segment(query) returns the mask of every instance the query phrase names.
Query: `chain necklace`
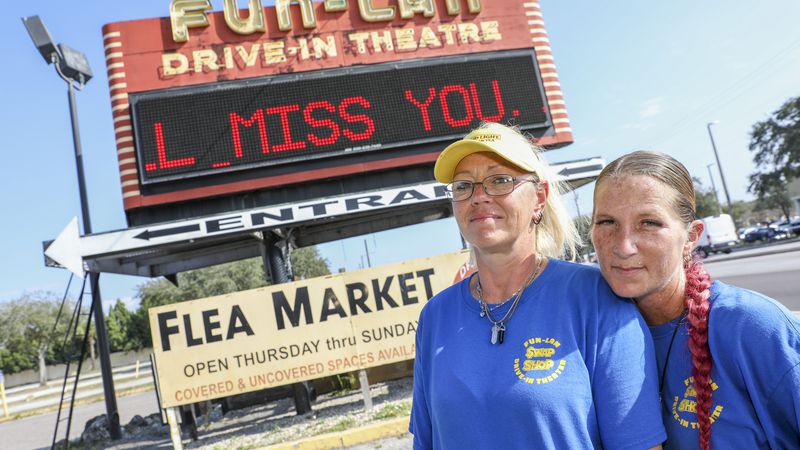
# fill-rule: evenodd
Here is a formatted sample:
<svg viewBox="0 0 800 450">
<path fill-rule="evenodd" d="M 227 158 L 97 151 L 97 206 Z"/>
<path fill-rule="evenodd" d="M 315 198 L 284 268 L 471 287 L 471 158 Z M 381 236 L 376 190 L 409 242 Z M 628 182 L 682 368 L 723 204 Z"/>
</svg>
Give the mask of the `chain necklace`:
<svg viewBox="0 0 800 450">
<path fill-rule="evenodd" d="M 673 331 L 667 351 L 665 363 L 662 369 L 661 378 L 659 389 L 659 397 L 662 398 L 663 396 L 663 392 L 667 370 L 671 354 L 671 350 L 673 346 L 678 330 L 682 327 L 687 317 L 688 310 L 684 309 L 681 314 L 677 323 Z"/>
<path fill-rule="evenodd" d="M 502 344 L 504 340 L 504 336 L 506 328 L 505 324 L 510 320 L 518 305 L 524 291 L 536 278 L 539 274 L 547 257 L 537 258 L 538 262 L 534 270 L 516 293 L 513 301 L 508 310 L 500 320 L 495 320 L 488 305 L 483 299 L 482 291 L 479 274 L 477 274 L 477 282 L 476 289 L 481 307 L 481 317 L 486 316 L 488 320 L 492 323 L 492 328 L 490 342 L 493 344 Z"/>
<path fill-rule="evenodd" d="M 488 305 L 490 311 L 494 311 L 494 310 L 498 309 L 507 303 L 513 300 L 522 288 L 523 287 L 519 287 L 521 288 L 516 291 L 508 298 L 499 303 L 495 304 Z M 485 314 L 481 305 L 480 317 L 484 317 Z M 480 304 L 481 304 L 481 301 L 477 299 L 474 300 Z M 476 286 L 476 292 L 480 288 Z"/>
</svg>

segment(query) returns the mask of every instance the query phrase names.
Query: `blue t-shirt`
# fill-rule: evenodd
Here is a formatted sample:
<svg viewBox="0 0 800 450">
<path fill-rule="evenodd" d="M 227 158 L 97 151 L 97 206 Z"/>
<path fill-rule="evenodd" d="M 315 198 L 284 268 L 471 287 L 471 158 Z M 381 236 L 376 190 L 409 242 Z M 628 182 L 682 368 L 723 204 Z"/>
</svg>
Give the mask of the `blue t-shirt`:
<svg viewBox="0 0 800 450">
<path fill-rule="evenodd" d="M 651 338 L 633 303 L 617 298 L 595 268 L 551 259 L 542 274 L 525 290 L 515 313 L 506 325 L 504 344 L 490 344 L 491 324 L 486 317 L 481 317 L 479 304 L 469 291 L 469 281 L 465 280 L 441 292 L 422 309 L 417 330 L 413 404 L 409 429 L 413 434 L 415 449 L 644 449 L 660 444 L 666 437 L 659 412 L 657 374 Z M 511 301 L 492 312 L 496 320 L 504 315 Z"/>
<path fill-rule="evenodd" d="M 757 449 L 761 448 L 788 449 L 800 449 L 800 322 L 781 304 L 760 294 L 714 281 L 711 288 L 708 337 L 712 360 L 711 449 Z M 663 412 L 668 438 L 665 449 L 698 449 L 699 433 L 697 429 L 696 398 L 691 376 L 692 369 L 686 324 L 681 323 L 668 358 L 667 354 L 670 342 L 680 318 L 671 322 L 651 328 L 656 348 L 660 374 L 668 360 L 663 391 Z"/>
</svg>

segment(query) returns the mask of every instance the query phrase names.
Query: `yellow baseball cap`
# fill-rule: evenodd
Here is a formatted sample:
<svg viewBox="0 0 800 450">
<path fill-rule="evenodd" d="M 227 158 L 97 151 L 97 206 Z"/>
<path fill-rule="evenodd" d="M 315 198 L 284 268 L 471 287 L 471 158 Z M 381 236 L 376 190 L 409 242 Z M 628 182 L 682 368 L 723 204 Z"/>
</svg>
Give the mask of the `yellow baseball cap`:
<svg viewBox="0 0 800 450">
<path fill-rule="evenodd" d="M 444 184 L 452 182 L 454 177 L 454 172 L 459 162 L 468 155 L 480 152 L 487 152 L 496 154 L 512 164 L 517 166 L 521 169 L 533 173 L 540 173 L 537 169 L 541 164 L 537 154 L 535 145 L 531 144 L 525 137 L 514 129 L 497 123 L 488 123 L 483 126 L 472 131 L 462 139 L 451 144 L 442 151 L 435 162 L 434 173 L 436 180 Z"/>
</svg>

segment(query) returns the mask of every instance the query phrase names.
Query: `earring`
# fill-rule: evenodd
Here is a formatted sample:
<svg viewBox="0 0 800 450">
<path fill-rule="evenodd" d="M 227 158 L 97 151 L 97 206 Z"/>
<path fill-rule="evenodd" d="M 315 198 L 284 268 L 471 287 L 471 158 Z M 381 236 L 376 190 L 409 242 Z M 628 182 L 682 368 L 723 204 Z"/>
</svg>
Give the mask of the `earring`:
<svg viewBox="0 0 800 450">
<path fill-rule="evenodd" d="M 539 225 L 541 221 L 543 218 L 543 211 L 539 211 L 534 217 L 532 221 L 534 225 Z"/>
<path fill-rule="evenodd" d="M 685 268 L 688 267 L 692 259 L 689 253 L 685 253 L 683 256 L 683 265 Z"/>
</svg>

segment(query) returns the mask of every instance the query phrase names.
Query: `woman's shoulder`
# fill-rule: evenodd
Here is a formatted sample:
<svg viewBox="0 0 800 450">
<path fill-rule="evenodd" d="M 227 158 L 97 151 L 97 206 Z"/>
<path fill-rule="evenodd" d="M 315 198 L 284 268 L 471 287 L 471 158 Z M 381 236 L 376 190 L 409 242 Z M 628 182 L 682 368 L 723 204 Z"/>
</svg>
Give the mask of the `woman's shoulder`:
<svg viewBox="0 0 800 450">
<path fill-rule="evenodd" d="M 423 306 L 421 316 L 425 316 L 431 314 L 437 314 L 437 311 L 454 306 L 456 302 L 458 302 L 462 296 L 462 291 L 465 290 L 469 282 L 470 277 L 467 278 L 451 285 L 438 292 Z"/>
<path fill-rule="evenodd" d="M 711 287 L 709 327 L 709 343 L 720 367 L 736 367 L 737 372 L 748 373 L 767 374 L 776 381 L 787 371 L 796 369 L 800 363 L 800 321 L 785 307 L 775 300 L 756 292 L 715 281 Z"/>
<path fill-rule="evenodd" d="M 569 278 L 590 282 L 595 282 L 603 279 L 599 269 L 596 265 L 582 264 L 564 260 L 552 258 L 550 258 L 548 268 L 554 272 L 554 276 Z"/>
<path fill-rule="evenodd" d="M 712 305 L 711 312 L 711 320 L 723 320 L 740 323 L 744 325 L 749 324 L 748 328 L 782 323 L 800 330 L 800 322 L 795 315 L 779 302 L 761 293 L 715 281 L 711 287 L 710 301 Z"/>
<path fill-rule="evenodd" d="M 768 342 L 778 342 L 795 346 L 800 350 L 800 320 L 782 304 L 771 298 L 757 292 L 715 281 L 711 286 L 709 328 L 732 344 L 740 346 L 747 346 L 750 342 L 757 348 L 761 348 Z"/>
<path fill-rule="evenodd" d="M 616 295 L 603 277 L 599 268 L 595 265 L 582 264 L 556 259 L 552 259 L 553 278 L 549 281 L 554 282 L 576 298 L 585 300 L 590 299 L 602 309 L 607 310 L 608 308 L 626 310 L 635 309 L 633 302 L 629 299 L 622 298 Z"/>
</svg>

